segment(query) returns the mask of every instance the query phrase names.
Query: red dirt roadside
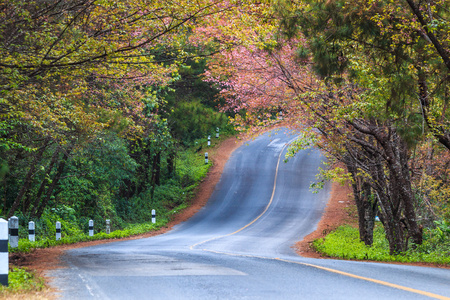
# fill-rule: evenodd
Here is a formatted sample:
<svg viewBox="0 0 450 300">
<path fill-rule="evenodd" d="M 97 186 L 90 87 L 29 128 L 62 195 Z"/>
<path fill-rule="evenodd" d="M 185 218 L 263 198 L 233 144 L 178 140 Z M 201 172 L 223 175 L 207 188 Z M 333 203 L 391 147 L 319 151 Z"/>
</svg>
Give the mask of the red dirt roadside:
<svg viewBox="0 0 450 300">
<path fill-rule="evenodd" d="M 197 193 L 190 206 L 181 212 L 175 215 L 172 221 L 165 227 L 159 230 L 122 239 L 120 240 L 128 240 L 149 237 L 162 234 L 168 231 L 175 225 L 188 219 L 204 206 L 212 194 L 216 185 L 219 181 L 225 164 L 234 150 L 243 144 L 244 139 L 240 140 L 234 137 L 225 140 L 214 150 L 210 151 L 210 157 L 213 164 L 207 176 L 199 185 Z M 349 205 L 348 194 L 349 190 L 338 185 L 333 185 L 332 192 L 326 211 L 319 224 L 316 231 L 312 233 L 296 244 L 295 247 L 299 255 L 310 257 L 320 257 L 320 255 L 313 251 L 309 246 L 314 239 L 322 237 L 332 230 L 348 220 L 348 215 L 344 208 Z M 117 240 L 101 240 L 103 241 L 82 242 L 70 245 L 62 245 L 49 248 L 37 249 L 28 254 L 10 254 L 10 263 L 17 266 L 25 267 L 36 272 L 40 276 L 44 277 L 47 282 L 52 279 L 45 276 L 44 271 L 62 267 L 60 259 L 65 250 L 112 242 Z"/>
<path fill-rule="evenodd" d="M 159 230 L 143 234 L 121 239 L 119 240 L 129 240 L 149 237 L 162 234 L 168 231 L 175 225 L 188 219 L 204 206 L 212 194 L 216 185 L 219 181 L 225 164 L 233 151 L 241 145 L 243 141 L 233 137 L 225 140 L 215 149 L 211 150 L 209 155 L 213 165 L 210 169 L 206 178 L 202 180 L 198 188 L 197 193 L 190 206 L 174 216 L 167 226 Z M 16 266 L 25 267 L 32 270 L 45 279 L 47 283 L 52 279 L 45 276 L 45 271 L 63 267 L 60 259 L 64 252 L 69 249 L 77 248 L 113 242 L 118 240 L 113 239 L 109 240 L 86 242 L 82 242 L 69 245 L 62 245 L 49 248 L 37 249 L 30 253 L 24 254 L 10 253 L 10 263 Z M 51 291 L 47 290 L 46 291 L 23 295 L 0 295 L 0 299 L 53 299 Z"/>
<path fill-rule="evenodd" d="M 213 164 L 207 176 L 199 185 L 197 193 L 190 206 L 181 212 L 175 215 L 172 221 L 165 227 L 159 230 L 122 239 L 120 240 L 128 240 L 149 237 L 162 234 L 168 231 L 175 225 L 187 220 L 206 204 L 221 176 L 225 164 L 234 150 L 244 143 L 243 141 L 233 137 L 225 140 L 215 149 L 210 152 L 210 157 Z M 313 240 L 324 236 L 329 232 L 345 222 L 351 222 L 344 208 L 350 206 L 348 195 L 350 190 L 337 184 L 333 184 L 330 200 L 323 216 L 316 230 L 295 245 L 298 254 L 307 257 L 319 257 L 321 256 L 309 247 Z M 10 254 L 10 263 L 18 266 L 25 267 L 35 271 L 38 275 L 44 276 L 44 271 L 62 267 L 60 259 L 65 250 L 95 245 L 112 242 L 117 240 L 101 240 L 103 241 L 82 242 L 69 245 L 62 245 L 49 248 L 37 249 L 28 254 Z"/>
<path fill-rule="evenodd" d="M 316 230 L 308 235 L 302 240 L 296 243 L 294 247 L 298 254 L 305 257 L 317 258 L 321 258 L 322 255 L 313 250 L 311 246 L 312 242 L 316 239 L 325 237 L 329 233 L 341 225 L 346 224 L 355 224 L 355 218 L 353 218 L 348 214 L 351 210 L 352 202 L 349 196 L 351 191 L 349 186 L 342 186 L 337 183 L 332 183 L 332 188 L 329 201 L 322 217 L 317 226 Z"/>
</svg>

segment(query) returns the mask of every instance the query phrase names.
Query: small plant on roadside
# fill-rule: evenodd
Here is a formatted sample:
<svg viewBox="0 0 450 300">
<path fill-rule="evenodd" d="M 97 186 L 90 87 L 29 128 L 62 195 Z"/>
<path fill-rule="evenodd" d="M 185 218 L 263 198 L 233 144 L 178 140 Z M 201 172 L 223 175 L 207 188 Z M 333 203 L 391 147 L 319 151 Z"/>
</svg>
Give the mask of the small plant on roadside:
<svg viewBox="0 0 450 300">
<path fill-rule="evenodd" d="M 8 283 L 9 284 L 7 287 L 3 286 L 0 286 L 0 291 L 1 295 L 10 293 L 17 290 L 30 292 L 35 291 L 35 292 L 43 290 L 45 288 L 44 281 L 33 273 L 23 268 L 14 267 L 9 270 Z"/>
</svg>

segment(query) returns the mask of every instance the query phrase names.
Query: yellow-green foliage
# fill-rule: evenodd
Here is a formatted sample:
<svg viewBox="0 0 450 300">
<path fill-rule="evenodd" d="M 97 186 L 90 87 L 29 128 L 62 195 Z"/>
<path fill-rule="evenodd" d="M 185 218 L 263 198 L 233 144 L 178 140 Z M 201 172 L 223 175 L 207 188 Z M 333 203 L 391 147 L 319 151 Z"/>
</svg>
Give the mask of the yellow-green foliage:
<svg viewBox="0 0 450 300">
<path fill-rule="evenodd" d="M 441 180 L 436 179 L 431 176 L 424 174 L 420 185 L 420 189 L 424 196 L 423 197 L 427 199 L 429 203 L 430 208 L 437 216 L 446 220 L 450 220 L 450 204 L 449 200 L 450 194 L 450 186 Z"/>
</svg>

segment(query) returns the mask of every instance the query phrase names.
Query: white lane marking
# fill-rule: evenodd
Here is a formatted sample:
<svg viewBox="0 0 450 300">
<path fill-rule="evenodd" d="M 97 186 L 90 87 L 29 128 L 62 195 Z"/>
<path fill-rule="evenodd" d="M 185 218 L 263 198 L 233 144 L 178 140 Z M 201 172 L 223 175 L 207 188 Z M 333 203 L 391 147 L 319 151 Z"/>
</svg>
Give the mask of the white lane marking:
<svg viewBox="0 0 450 300">
<path fill-rule="evenodd" d="M 86 287 L 89 293 L 92 297 L 96 297 L 95 296 L 92 289 L 89 285 L 87 280 L 80 274 L 77 275 L 81 278 L 81 279 Z"/>
</svg>

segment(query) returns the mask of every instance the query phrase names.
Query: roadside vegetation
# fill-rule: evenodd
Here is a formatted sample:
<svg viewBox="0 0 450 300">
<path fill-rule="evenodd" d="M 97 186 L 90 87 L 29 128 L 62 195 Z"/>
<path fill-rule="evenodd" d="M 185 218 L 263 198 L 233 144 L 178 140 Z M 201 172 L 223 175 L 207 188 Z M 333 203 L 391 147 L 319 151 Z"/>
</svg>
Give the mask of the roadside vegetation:
<svg viewBox="0 0 450 300">
<path fill-rule="evenodd" d="M 191 19 L 200 27 L 204 16 L 213 17 L 225 8 L 210 5 L 209 1 L 197 2 L 197 6 L 183 4 L 170 6 L 164 1 L 122 1 L 119 6 L 115 1 L 50 1 L 18 1 L 7 1 L 2 8 L 0 34 L 1 61 L 0 76 L 0 216 L 5 219 L 16 215 L 19 219 L 19 247 L 9 251 L 27 253 L 34 249 L 94 240 L 120 238 L 156 230 L 166 225 L 176 213 L 188 206 L 200 181 L 204 178 L 211 164 L 205 165 L 204 155 L 222 139 L 235 133 L 229 122 L 230 113 L 221 112 L 218 107 L 217 89 L 201 79 L 209 54 L 216 49 L 190 44 L 188 32 L 193 30 Z M 2 295 L 10 296 L 11 291 L 40 289 L 40 285 L 34 285 L 35 278 L 25 270 L 11 266 L 10 288 L 2 288 Z M 28 224 L 32 220 L 35 224 L 36 242 L 28 242 Z M 56 221 L 61 222 L 61 241 L 55 239 Z M 88 236 L 88 220 L 94 220 L 94 237 Z M 111 234 L 105 234 L 105 219 L 111 221 Z M 156 224 L 151 223 L 152 209 L 156 210 Z M 23 280 L 24 284 L 14 284 L 16 275 Z M 207 138 L 210 134 L 212 147 L 207 148 Z"/>
<path fill-rule="evenodd" d="M 340 226 L 334 231 L 330 233 L 324 238 L 318 239 L 313 242 L 314 249 L 325 256 L 345 259 L 410 263 L 427 263 L 450 266 L 450 224 L 445 222 L 438 222 L 435 228 L 427 228 L 424 233 L 424 239 L 422 244 L 411 248 L 404 252 L 396 255 L 389 254 L 389 244 L 382 224 L 377 224 L 374 229 L 373 244 L 369 246 L 360 240 L 358 228 L 347 225 Z"/>
<path fill-rule="evenodd" d="M 275 17 L 267 21 L 274 29 L 261 38 L 262 33 L 251 41 L 217 54 L 211 63 L 207 74 L 210 81 L 217 83 L 229 109 L 245 112 L 245 116 L 238 114 L 232 120 L 242 131 L 283 121 L 302 130 L 301 136 L 290 148 L 290 155 L 309 147 L 319 147 L 327 157 L 329 165 L 321 170 L 312 188 L 322 188 L 325 181 L 350 182 L 357 212 L 358 228 L 354 236 L 359 245 L 359 241 L 377 253 L 371 259 L 397 259 L 413 260 L 442 261 L 439 257 L 449 256 L 448 236 L 445 232 L 450 218 L 450 111 L 448 107 L 450 91 L 450 42 L 449 1 L 372 1 L 350 0 L 314 1 L 293 1 L 278 0 L 273 3 L 271 12 Z M 332 252 L 338 256 L 368 258 L 370 251 L 349 251 L 356 243 L 342 244 L 343 252 Z M 331 237 L 323 243 L 330 249 L 339 248 Z M 343 241 L 348 232 L 338 231 L 335 235 L 342 235 Z M 375 228 L 377 215 L 382 225 Z M 383 238 L 378 234 L 384 232 Z"/>
<path fill-rule="evenodd" d="M 0 286 L 0 297 L 7 299 L 20 299 L 21 297 L 29 299 L 43 299 L 39 292 L 45 291 L 46 287 L 43 278 L 41 278 L 35 274 L 35 273 L 24 268 L 12 267 L 9 272 L 9 287 Z"/>
<path fill-rule="evenodd" d="M 448 221 L 450 217 L 450 112 L 448 108 L 450 91 L 450 2 L 443 0 L 430 1 L 346 0 L 316 1 L 195 1 L 179 0 L 168 6 L 166 1 L 14 1 L 4 2 L 0 19 L 0 217 L 19 216 L 21 238 L 26 240 L 28 221 L 35 221 L 37 238 L 34 246 L 22 240 L 19 251 L 54 245 L 55 221 L 62 222 L 63 243 L 85 240 L 90 218 L 98 230 L 109 218 L 114 236 L 133 234 L 164 225 L 173 213 L 186 206 L 197 184 L 207 171 L 203 161 L 207 135 L 213 138 L 218 127 L 221 135 L 273 125 L 281 121 L 304 132 L 289 150 L 292 155 L 307 147 L 319 147 L 327 156 L 331 166 L 321 171 L 314 187 L 320 188 L 326 180 L 350 181 L 357 210 L 359 238 L 370 251 L 340 252 L 332 255 L 373 259 L 436 257 L 436 262 L 448 252 Z M 322 250 L 335 248 L 332 235 L 315 245 Z M 332 234 L 344 237 L 355 231 L 345 227 Z M 157 211 L 158 225 L 150 224 L 152 208 Z M 388 248 L 389 256 L 378 248 L 378 244 Z M 379 217 L 382 225 L 375 226 L 375 216 Z"/>
<path fill-rule="evenodd" d="M 178 167 L 175 176 L 171 180 L 169 186 L 165 185 L 159 186 L 155 192 L 157 200 L 142 207 L 142 211 L 139 215 L 136 211 L 136 219 L 125 221 L 121 218 L 119 223 L 111 225 L 111 232 L 106 234 L 105 219 L 100 223 L 94 223 L 95 233 L 92 237 L 88 235 L 87 217 L 78 217 L 75 209 L 65 205 L 59 206 L 46 210 L 41 218 L 35 222 L 36 234 L 36 241 L 32 242 L 28 239 L 28 221 L 26 217 L 19 213 L 18 214 L 21 225 L 19 229 L 19 248 L 9 248 L 9 252 L 16 252 L 27 253 L 36 248 L 44 248 L 58 245 L 97 240 L 122 238 L 157 230 L 166 225 L 171 219 L 173 215 L 187 207 L 195 194 L 195 190 L 199 183 L 206 175 L 213 163 L 205 164 L 204 153 L 197 153 L 197 145 L 193 148 L 188 148 L 180 154 L 176 161 Z M 206 140 L 199 140 L 194 143 L 202 145 L 211 152 L 223 138 L 213 140 L 212 145 L 208 149 Z M 58 242 L 55 238 L 56 226 L 56 221 L 61 222 L 61 238 Z M 156 223 L 151 222 L 151 209 L 156 209 Z M 181 181 L 190 183 L 184 188 Z"/>
</svg>

